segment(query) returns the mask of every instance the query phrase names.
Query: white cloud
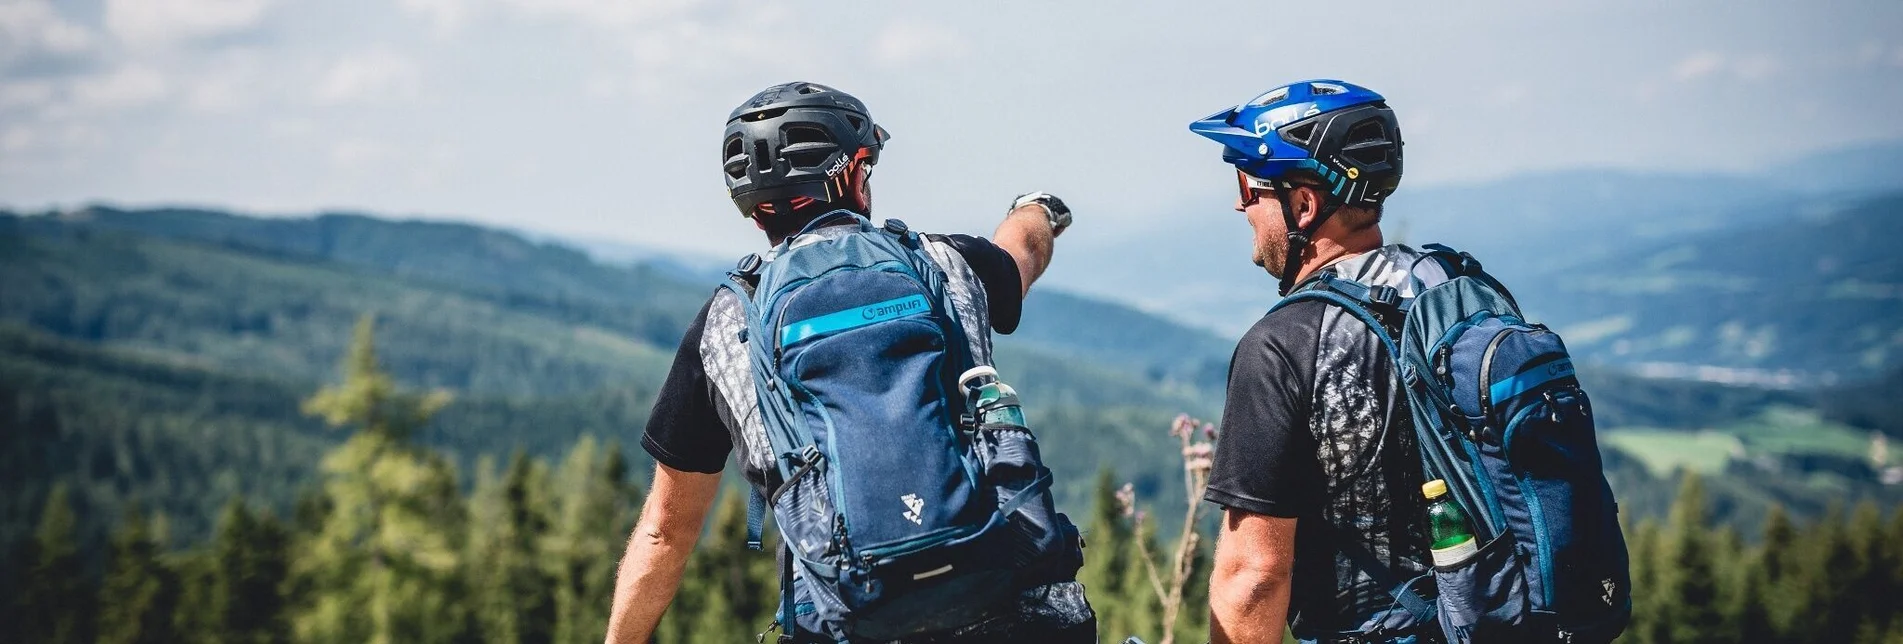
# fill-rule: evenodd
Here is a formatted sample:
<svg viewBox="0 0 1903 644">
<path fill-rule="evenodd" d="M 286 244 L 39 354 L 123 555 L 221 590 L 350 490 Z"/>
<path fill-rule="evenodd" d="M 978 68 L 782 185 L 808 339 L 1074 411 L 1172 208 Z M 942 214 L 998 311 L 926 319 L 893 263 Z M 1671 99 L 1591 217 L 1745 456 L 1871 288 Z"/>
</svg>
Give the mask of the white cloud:
<svg viewBox="0 0 1903 644">
<path fill-rule="evenodd" d="M 136 44 L 163 44 L 241 32 L 258 25 L 272 0 L 107 0 L 104 21 L 108 30 L 125 41 Z"/>
<path fill-rule="evenodd" d="M 405 98 L 415 95 L 420 73 L 417 63 L 406 56 L 384 49 L 375 49 L 343 57 L 331 66 L 315 89 L 314 97 L 322 104 L 335 104 L 373 102 L 384 99 Z"/>
<path fill-rule="evenodd" d="M 1682 82 L 1696 79 L 1718 71 L 1724 66 L 1725 60 L 1723 56 L 1713 52 L 1706 51 L 1697 53 L 1683 59 L 1674 65 L 1672 69 L 1674 77 Z"/>
<path fill-rule="evenodd" d="M 1731 65 L 1731 69 L 1735 76 L 1742 80 L 1751 81 L 1764 80 L 1781 72 L 1785 67 L 1784 63 L 1775 57 L 1764 54 L 1758 54 L 1741 58 L 1736 61 Z"/>
<path fill-rule="evenodd" d="M 927 61 L 957 60 L 970 52 L 970 45 L 962 35 L 947 27 L 919 22 L 902 21 L 888 24 L 879 34 L 873 48 L 875 58 L 879 64 L 892 68 L 903 67 Z"/>
<path fill-rule="evenodd" d="M 346 139 L 332 145 L 329 153 L 332 164 L 343 170 L 364 171 L 386 163 L 396 157 L 397 149 L 392 145 L 378 141 L 366 139 Z"/>
<path fill-rule="evenodd" d="M 54 99 L 55 91 L 53 83 L 49 81 L 20 81 L 0 84 L 0 110 L 15 108 L 31 108 L 47 104 Z"/>
<path fill-rule="evenodd" d="M 86 53 L 92 48 L 96 40 L 92 32 L 65 19 L 45 0 L 8 0 L 0 3 L 0 65 L 16 62 L 34 56 L 68 57 Z"/>
<path fill-rule="evenodd" d="M 399 6 L 409 13 L 422 16 L 429 21 L 439 34 L 452 32 L 459 28 L 468 18 L 473 6 L 472 0 L 399 0 Z"/>
<path fill-rule="evenodd" d="M 141 106 L 162 98 L 167 92 L 168 84 L 164 76 L 152 68 L 136 65 L 129 65 L 105 74 L 83 78 L 74 82 L 71 88 L 71 95 L 75 103 L 81 107 L 106 110 Z"/>
<path fill-rule="evenodd" d="M 614 28 L 626 28 L 681 14 L 700 4 L 700 0 L 501 0 L 501 3 L 526 14 L 570 19 L 592 26 Z"/>
<path fill-rule="evenodd" d="M 1491 105 L 1502 107 L 1515 105 L 1524 102 L 1530 95 L 1525 87 L 1518 85 L 1507 85 L 1494 88 L 1486 95 L 1486 102 Z"/>
</svg>

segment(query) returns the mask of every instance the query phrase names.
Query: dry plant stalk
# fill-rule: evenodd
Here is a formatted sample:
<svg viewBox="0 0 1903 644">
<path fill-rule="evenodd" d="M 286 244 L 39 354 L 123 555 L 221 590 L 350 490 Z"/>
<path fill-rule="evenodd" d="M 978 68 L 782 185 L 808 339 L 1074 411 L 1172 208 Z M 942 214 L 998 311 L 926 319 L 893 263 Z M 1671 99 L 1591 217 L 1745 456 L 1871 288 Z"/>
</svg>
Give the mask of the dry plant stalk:
<svg viewBox="0 0 1903 644">
<path fill-rule="evenodd" d="M 1183 604 L 1183 590 L 1189 579 L 1195 551 L 1199 544 L 1199 536 L 1196 527 L 1202 515 L 1203 506 L 1201 502 L 1213 462 L 1213 451 L 1216 434 L 1214 426 L 1180 414 L 1172 423 L 1170 435 L 1179 439 L 1183 458 L 1186 508 L 1180 533 L 1171 558 L 1167 582 L 1156 566 L 1156 557 L 1151 553 L 1143 532 L 1147 517 L 1137 506 L 1133 484 L 1126 483 L 1117 493 L 1124 515 L 1132 518 L 1135 525 L 1135 541 L 1146 569 L 1151 586 L 1163 609 L 1163 633 L 1159 644 L 1173 644 L 1175 625 Z"/>
</svg>

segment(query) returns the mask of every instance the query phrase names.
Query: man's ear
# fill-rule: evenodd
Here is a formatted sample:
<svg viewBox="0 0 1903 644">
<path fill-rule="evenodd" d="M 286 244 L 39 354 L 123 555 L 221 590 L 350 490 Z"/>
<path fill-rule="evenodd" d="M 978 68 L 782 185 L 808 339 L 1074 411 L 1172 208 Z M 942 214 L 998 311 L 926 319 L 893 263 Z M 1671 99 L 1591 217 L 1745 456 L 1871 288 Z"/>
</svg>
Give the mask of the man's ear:
<svg viewBox="0 0 1903 644">
<path fill-rule="evenodd" d="M 855 167 L 852 185 L 854 193 L 851 197 L 856 203 L 859 211 L 867 215 L 871 215 L 871 199 L 869 181 L 870 170 L 871 166 L 863 162 L 857 162 Z"/>
<path fill-rule="evenodd" d="M 1299 228 L 1305 230 L 1312 224 L 1319 211 L 1320 198 L 1316 188 L 1305 185 L 1297 187 L 1294 191 L 1289 205 L 1294 209 L 1295 220 Z"/>
</svg>

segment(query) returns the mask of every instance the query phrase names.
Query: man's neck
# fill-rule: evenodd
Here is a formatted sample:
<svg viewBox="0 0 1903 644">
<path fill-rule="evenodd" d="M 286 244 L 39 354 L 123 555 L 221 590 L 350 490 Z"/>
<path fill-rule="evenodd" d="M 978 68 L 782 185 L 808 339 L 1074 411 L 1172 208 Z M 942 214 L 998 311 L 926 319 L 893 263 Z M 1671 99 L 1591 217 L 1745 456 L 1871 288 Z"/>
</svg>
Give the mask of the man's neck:
<svg viewBox="0 0 1903 644">
<path fill-rule="evenodd" d="M 1323 237 L 1312 240 L 1303 254 L 1304 258 L 1295 283 L 1299 284 L 1311 277 L 1320 270 L 1337 262 L 1380 248 L 1385 242 L 1378 226 L 1373 226 L 1361 231 L 1357 231 L 1348 235 L 1343 239 Z"/>
</svg>

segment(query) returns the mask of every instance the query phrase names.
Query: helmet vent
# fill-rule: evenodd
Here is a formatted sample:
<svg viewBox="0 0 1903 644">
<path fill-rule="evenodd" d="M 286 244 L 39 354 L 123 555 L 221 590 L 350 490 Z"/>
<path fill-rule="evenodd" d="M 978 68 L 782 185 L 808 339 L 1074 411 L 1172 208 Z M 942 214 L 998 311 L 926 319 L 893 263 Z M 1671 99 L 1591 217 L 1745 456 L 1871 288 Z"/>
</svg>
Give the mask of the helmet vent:
<svg viewBox="0 0 1903 644">
<path fill-rule="evenodd" d="M 784 128 L 785 143 L 791 145 L 803 143 L 831 143 L 831 137 L 821 128 L 810 126 L 797 125 Z"/>
<path fill-rule="evenodd" d="M 756 170 L 763 173 L 771 171 L 771 161 L 768 150 L 768 143 L 763 140 L 756 140 L 754 143 L 754 149 L 753 162 Z"/>
<path fill-rule="evenodd" d="M 1366 120 L 1351 127 L 1346 137 L 1346 144 L 1343 149 L 1343 155 L 1363 165 L 1374 165 L 1389 161 L 1390 147 L 1385 126 L 1378 120 Z"/>
<path fill-rule="evenodd" d="M 1339 85 L 1324 83 L 1310 83 L 1311 95 L 1319 96 L 1343 94 L 1347 93 L 1347 89 Z"/>
<path fill-rule="evenodd" d="M 856 132 L 863 129 L 864 120 L 856 116 L 848 114 L 845 117 L 852 128 Z"/>
<path fill-rule="evenodd" d="M 1247 105 L 1253 107 L 1265 106 L 1286 99 L 1289 94 L 1289 87 L 1282 87 L 1265 93 L 1250 101 Z"/>
<path fill-rule="evenodd" d="M 809 84 L 803 84 L 795 91 L 799 94 L 806 95 L 821 93 L 824 89 L 817 86 Z"/>
<path fill-rule="evenodd" d="M 823 128 L 810 125 L 789 125 L 782 130 L 786 145 L 780 151 L 791 167 L 808 168 L 822 165 L 839 147 L 833 140 L 832 136 Z"/>
<path fill-rule="evenodd" d="M 1317 127 L 1317 123 L 1313 121 L 1291 128 L 1284 133 L 1284 138 L 1293 143 L 1306 147 L 1309 143 Z"/>
<path fill-rule="evenodd" d="M 737 180 L 744 177 L 747 163 L 747 159 L 744 155 L 744 147 L 740 137 L 733 137 L 728 140 L 723 151 L 723 164 L 725 172 L 733 179 Z"/>
</svg>

